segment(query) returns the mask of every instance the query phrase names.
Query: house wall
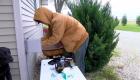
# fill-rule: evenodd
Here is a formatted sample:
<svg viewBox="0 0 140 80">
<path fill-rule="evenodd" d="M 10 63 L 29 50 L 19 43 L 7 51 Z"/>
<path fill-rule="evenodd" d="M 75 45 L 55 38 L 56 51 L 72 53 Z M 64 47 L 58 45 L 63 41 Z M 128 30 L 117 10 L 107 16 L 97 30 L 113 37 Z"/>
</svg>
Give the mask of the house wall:
<svg viewBox="0 0 140 80">
<path fill-rule="evenodd" d="M 42 29 L 41 25 L 36 23 L 33 19 L 35 11 L 35 9 L 37 9 L 38 8 L 40 4 L 39 0 L 21 0 L 20 8 L 21 10 L 21 26 L 23 30 L 24 39 L 25 45 L 26 55 L 28 72 L 29 80 L 33 80 L 34 70 L 36 58 L 36 54 L 40 52 L 41 52 L 41 43 L 40 45 L 41 33 L 42 33 L 41 30 Z"/>
<path fill-rule="evenodd" d="M 36 24 L 33 19 L 35 8 L 37 8 L 39 5 L 39 0 L 0 0 L 0 47 L 5 47 L 10 48 L 12 56 L 14 59 L 15 60 L 11 63 L 10 64 L 11 71 L 13 80 L 32 80 L 29 78 L 25 78 L 26 75 L 26 77 L 30 77 L 30 76 L 26 74 L 27 73 L 32 70 L 27 69 L 29 70 L 26 72 L 26 66 L 29 66 L 26 64 L 26 60 L 28 55 L 28 49 L 29 47 L 27 46 L 29 41 L 29 40 L 33 40 L 31 39 L 36 37 L 39 38 L 40 38 L 38 34 L 42 33 L 39 27 L 41 25 Z M 23 38 L 22 38 L 18 36 L 23 36 Z M 21 35 L 19 34 L 23 33 L 23 35 Z M 31 56 L 32 58 L 32 55 L 28 56 L 30 57 Z M 20 39 L 24 39 L 20 41 Z M 39 42 L 39 41 L 40 40 L 36 41 Z M 23 58 L 25 59 L 21 59 L 22 58 Z M 21 33 L 19 33 L 20 31 Z M 28 63 L 28 60 L 27 61 Z"/>
<path fill-rule="evenodd" d="M 15 27 L 13 13 L 13 5 L 12 0 L 0 0 L 0 47 L 5 47 L 10 48 L 12 56 L 14 59 L 15 60 L 11 63 L 10 64 L 11 72 L 13 80 L 20 80 L 20 77 L 19 64 L 17 50 L 16 42 L 16 38 Z"/>
<path fill-rule="evenodd" d="M 21 17 L 22 21 L 22 25 L 24 33 L 24 38 L 25 40 L 29 38 L 37 32 L 39 28 L 37 28 L 37 25 L 33 19 L 33 18 L 35 11 L 36 8 L 38 4 L 34 2 L 36 1 L 34 0 L 21 0 L 21 15 L 22 19 Z"/>
</svg>

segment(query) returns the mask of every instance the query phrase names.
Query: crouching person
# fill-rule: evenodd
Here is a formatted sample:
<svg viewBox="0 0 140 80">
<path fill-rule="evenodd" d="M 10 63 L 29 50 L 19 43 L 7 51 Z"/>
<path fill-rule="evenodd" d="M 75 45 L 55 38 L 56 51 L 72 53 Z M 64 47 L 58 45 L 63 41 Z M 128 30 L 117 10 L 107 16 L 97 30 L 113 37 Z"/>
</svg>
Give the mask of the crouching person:
<svg viewBox="0 0 140 80">
<path fill-rule="evenodd" d="M 70 16 L 61 14 L 62 13 L 53 12 L 49 10 L 45 7 L 40 7 L 35 11 L 34 20 L 38 22 L 38 23 L 42 23 L 46 25 L 48 25 L 48 32 L 46 36 L 42 39 L 42 48 L 47 50 L 43 50 L 43 54 L 47 56 L 53 56 L 55 54 L 63 54 L 63 50 L 71 54 L 74 54 L 76 66 L 77 65 L 84 74 L 85 70 L 85 64 L 84 60 L 88 43 L 88 34 L 86 30 L 82 24 L 77 20 L 74 18 Z M 55 49 L 54 45 L 56 45 L 58 47 L 60 47 L 60 51 L 53 51 L 49 53 L 50 52 L 46 52 L 50 50 Z M 61 45 L 59 45 L 57 44 L 61 43 Z M 62 45 L 63 47 L 62 49 L 61 47 Z"/>
</svg>

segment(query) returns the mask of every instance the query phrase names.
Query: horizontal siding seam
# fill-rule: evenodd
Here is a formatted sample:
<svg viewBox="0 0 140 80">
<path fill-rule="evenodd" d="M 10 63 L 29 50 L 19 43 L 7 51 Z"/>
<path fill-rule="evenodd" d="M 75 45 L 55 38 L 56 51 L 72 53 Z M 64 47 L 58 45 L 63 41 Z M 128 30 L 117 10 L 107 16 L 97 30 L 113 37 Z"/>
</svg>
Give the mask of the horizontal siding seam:
<svg viewBox="0 0 140 80">
<path fill-rule="evenodd" d="M 19 69 L 19 67 L 15 68 L 14 67 L 10 67 L 10 69 Z"/>
<path fill-rule="evenodd" d="M 36 24 L 32 24 L 34 25 L 29 25 L 23 26 L 24 28 L 29 27 L 36 26 Z"/>
<path fill-rule="evenodd" d="M 0 6 L 14 6 L 11 4 L 0 4 Z"/>
<path fill-rule="evenodd" d="M 13 36 L 17 34 L 14 33 L 12 34 L 0 34 L 0 36 Z"/>
<path fill-rule="evenodd" d="M 4 42 L 0 42 L 1 43 L 15 43 L 17 41 L 6 41 Z"/>
<path fill-rule="evenodd" d="M 14 75 L 15 78 L 15 76 L 20 77 L 20 73 L 18 74 L 12 74 L 12 79 Z M 14 79 L 13 78 L 13 80 L 14 80 Z"/>
<path fill-rule="evenodd" d="M 12 13 L 13 14 L 14 12 L 13 12 L 13 9 L 10 10 L 10 11 L 12 11 L 12 12 L 3 12 L 2 11 L 0 13 L 7 14 L 7 13 Z M 13 7 L 9 5 L 0 5 L 0 7 Z M 9 10 L 9 9 L 8 9 Z"/>
<path fill-rule="evenodd" d="M 10 21 L 14 21 L 14 19 L 12 20 L 0 20 L 1 22 Z"/>
<path fill-rule="evenodd" d="M 11 49 L 18 49 L 16 48 L 8 48 Z"/>
<path fill-rule="evenodd" d="M 5 21 L 10 20 L 14 20 L 13 15 L 10 13 L 0 13 L 0 17 L 3 17 L 1 18 L 0 19 L 0 21 Z"/>
<path fill-rule="evenodd" d="M 19 66 L 16 67 L 10 66 L 10 69 L 19 69 Z M 17 62 L 16 64 L 18 64 Z"/>
<path fill-rule="evenodd" d="M 13 76 L 20 76 L 20 75 L 19 71 L 17 74 L 13 73 L 10 74 Z"/>
<path fill-rule="evenodd" d="M 24 22 L 34 22 L 34 20 L 21 20 Z"/>
<path fill-rule="evenodd" d="M 10 13 L 0 13 L 1 14 L 12 14 Z"/>
<path fill-rule="evenodd" d="M 32 35 L 33 35 L 37 32 L 35 31 L 39 31 L 35 29 L 31 32 L 33 33 L 29 32 L 32 33 L 26 37 L 24 38 L 26 39 L 30 39 L 28 38 L 32 37 Z"/>
<path fill-rule="evenodd" d="M 14 26 L 10 26 L 12 27 L 0 27 L 0 29 L 5 29 L 10 28 L 14 28 Z"/>
<path fill-rule="evenodd" d="M 34 22 L 34 20 L 21 20 L 24 22 Z"/>
<path fill-rule="evenodd" d="M 19 63 L 19 61 L 12 61 L 15 63 Z"/>
<path fill-rule="evenodd" d="M 27 14 L 21 14 L 27 17 L 29 17 L 33 19 L 33 16 L 25 15 Z"/>
<path fill-rule="evenodd" d="M 24 31 L 24 34 L 28 33 L 35 30 L 34 26 L 32 29 Z"/>
<path fill-rule="evenodd" d="M 17 52 L 16 54 L 10 54 L 13 56 L 18 56 Z"/>
<path fill-rule="evenodd" d="M 13 6 L 11 5 L 0 5 L 1 6 Z"/>
<path fill-rule="evenodd" d="M 14 14 L 14 12 L 0 12 L 0 14 Z"/>
</svg>

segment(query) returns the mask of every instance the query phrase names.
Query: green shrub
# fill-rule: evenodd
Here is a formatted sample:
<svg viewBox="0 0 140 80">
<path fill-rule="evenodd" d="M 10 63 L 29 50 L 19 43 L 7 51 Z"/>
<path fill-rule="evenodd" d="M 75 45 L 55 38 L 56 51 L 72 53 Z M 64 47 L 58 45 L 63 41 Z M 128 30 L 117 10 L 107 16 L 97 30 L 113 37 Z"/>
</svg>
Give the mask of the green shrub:
<svg viewBox="0 0 140 80">
<path fill-rule="evenodd" d="M 117 17 L 115 19 L 115 26 L 118 26 L 119 25 L 119 21 Z"/>
<path fill-rule="evenodd" d="M 121 22 L 123 26 L 126 26 L 127 22 L 127 16 L 124 15 L 122 18 L 122 22 Z"/>
<path fill-rule="evenodd" d="M 136 25 L 137 23 L 140 27 L 140 16 L 138 16 L 136 20 Z"/>
<path fill-rule="evenodd" d="M 95 71 L 100 69 L 109 62 L 110 58 L 111 58 L 113 49 L 115 48 L 118 41 L 118 34 L 116 34 L 114 30 L 115 26 L 115 21 L 113 17 L 111 15 L 111 8 L 108 2 L 105 6 L 101 6 L 101 3 L 98 3 L 97 0 L 80 0 L 80 3 L 78 5 L 74 5 L 70 8 L 72 12 L 72 16 L 76 18 L 78 20 L 84 25 L 87 30 L 89 34 L 89 43 L 85 60 L 86 60 L 86 71 L 88 72 Z"/>
</svg>

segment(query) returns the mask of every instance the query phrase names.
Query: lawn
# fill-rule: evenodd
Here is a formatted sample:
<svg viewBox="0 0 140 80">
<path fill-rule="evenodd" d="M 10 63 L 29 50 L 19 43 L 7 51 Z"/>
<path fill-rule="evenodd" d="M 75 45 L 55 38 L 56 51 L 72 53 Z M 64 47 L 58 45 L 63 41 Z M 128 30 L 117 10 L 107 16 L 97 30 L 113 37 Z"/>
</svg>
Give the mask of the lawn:
<svg viewBox="0 0 140 80">
<path fill-rule="evenodd" d="M 128 22 L 126 26 L 122 26 L 121 24 L 116 27 L 115 29 L 118 30 L 130 31 L 135 32 L 140 32 L 140 26 L 139 26 L 134 22 Z"/>
</svg>

